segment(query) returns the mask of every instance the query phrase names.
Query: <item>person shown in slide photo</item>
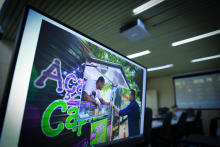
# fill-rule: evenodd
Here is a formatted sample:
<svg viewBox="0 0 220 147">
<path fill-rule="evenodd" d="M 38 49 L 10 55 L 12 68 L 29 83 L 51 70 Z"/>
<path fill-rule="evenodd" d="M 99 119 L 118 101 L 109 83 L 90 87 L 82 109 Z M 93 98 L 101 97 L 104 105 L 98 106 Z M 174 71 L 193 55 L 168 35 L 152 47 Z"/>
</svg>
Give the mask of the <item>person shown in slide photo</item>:
<svg viewBox="0 0 220 147">
<path fill-rule="evenodd" d="M 100 106 L 101 103 L 104 104 L 108 105 L 109 107 L 110 103 L 110 102 L 107 103 L 101 96 L 101 91 L 105 84 L 105 81 L 103 77 L 101 76 L 100 76 L 97 81 L 96 81 L 92 79 L 88 79 L 84 85 L 83 86 L 83 96 L 82 100 L 92 102 L 96 104 L 98 106 Z"/>
<path fill-rule="evenodd" d="M 138 104 L 135 99 L 135 92 L 132 88 L 130 91 L 129 98 L 130 103 L 126 108 L 122 109 L 121 110 L 116 107 L 113 103 L 114 102 L 110 102 L 110 106 L 113 108 L 114 108 L 115 111 L 119 116 L 123 116 L 128 115 L 128 126 L 129 136 L 134 136 L 140 134 L 139 124 L 140 116 L 140 111 L 139 111 L 140 109 Z"/>
</svg>

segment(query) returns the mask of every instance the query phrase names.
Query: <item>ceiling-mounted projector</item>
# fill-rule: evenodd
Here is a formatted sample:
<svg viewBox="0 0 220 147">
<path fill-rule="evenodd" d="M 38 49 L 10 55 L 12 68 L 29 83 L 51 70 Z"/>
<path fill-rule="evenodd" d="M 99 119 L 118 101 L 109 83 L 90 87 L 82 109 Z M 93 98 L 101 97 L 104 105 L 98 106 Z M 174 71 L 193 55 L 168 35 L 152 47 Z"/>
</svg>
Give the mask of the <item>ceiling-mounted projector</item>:
<svg viewBox="0 0 220 147">
<path fill-rule="evenodd" d="M 130 41 L 133 42 L 141 39 L 150 35 L 150 34 L 143 24 L 140 19 L 135 20 L 134 22 L 130 23 L 127 25 L 120 28 L 120 34 Z"/>
</svg>

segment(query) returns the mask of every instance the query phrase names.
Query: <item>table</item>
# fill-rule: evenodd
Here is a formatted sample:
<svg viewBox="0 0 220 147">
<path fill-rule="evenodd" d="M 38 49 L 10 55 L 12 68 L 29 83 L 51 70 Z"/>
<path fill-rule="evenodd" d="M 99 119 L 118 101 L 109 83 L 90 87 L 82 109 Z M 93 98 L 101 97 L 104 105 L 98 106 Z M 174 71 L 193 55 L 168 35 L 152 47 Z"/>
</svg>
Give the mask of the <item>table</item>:
<svg viewBox="0 0 220 147">
<path fill-rule="evenodd" d="M 164 116 L 157 116 L 153 115 L 152 118 L 152 120 L 159 120 L 164 119 Z"/>
<path fill-rule="evenodd" d="M 153 120 L 152 123 L 152 129 L 161 127 L 163 124 L 163 122 L 158 120 Z M 171 125 L 176 125 L 178 123 L 178 119 L 172 119 L 171 121 Z M 186 122 L 190 122 L 194 121 L 194 117 L 190 117 L 186 119 Z"/>
<path fill-rule="evenodd" d="M 207 136 L 197 135 L 191 135 L 193 136 L 189 136 L 185 138 L 183 138 L 179 140 L 178 141 L 178 142 L 190 145 L 196 145 L 204 147 L 220 147 L 220 138 L 216 137 Z"/>
</svg>

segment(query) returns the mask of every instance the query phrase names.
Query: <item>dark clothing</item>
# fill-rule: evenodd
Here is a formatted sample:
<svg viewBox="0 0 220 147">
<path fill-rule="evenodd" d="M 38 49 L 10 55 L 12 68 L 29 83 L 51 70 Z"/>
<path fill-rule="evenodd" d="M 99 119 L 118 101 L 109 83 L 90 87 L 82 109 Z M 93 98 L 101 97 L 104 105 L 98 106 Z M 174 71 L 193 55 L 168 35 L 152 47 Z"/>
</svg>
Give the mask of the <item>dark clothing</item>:
<svg viewBox="0 0 220 147">
<path fill-rule="evenodd" d="M 138 103 L 135 100 L 135 99 L 131 101 L 129 105 L 125 108 L 119 111 L 119 115 L 121 116 L 128 115 L 128 122 L 129 132 L 129 136 L 132 136 L 140 134 L 139 125 L 140 116 L 139 107 Z"/>
</svg>

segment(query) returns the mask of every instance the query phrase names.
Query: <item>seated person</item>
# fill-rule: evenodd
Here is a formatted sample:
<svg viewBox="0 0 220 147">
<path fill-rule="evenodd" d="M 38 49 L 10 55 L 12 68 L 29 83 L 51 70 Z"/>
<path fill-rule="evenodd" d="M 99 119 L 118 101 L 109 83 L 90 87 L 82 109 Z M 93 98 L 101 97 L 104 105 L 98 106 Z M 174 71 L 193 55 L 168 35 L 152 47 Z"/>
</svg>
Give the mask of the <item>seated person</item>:
<svg viewBox="0 0 220 147">
<path fill-rule="evenodd" d="M 105 81 L 103 77 L 101 76 L 100 76 L 97 81 L 96 81 L 92 79 L 88 79 L 84 85 L 83 86 L 83 95 L 82 100 L 92 102 L 99 106 L 100 106 L 100 101 L 103 104 L 109 105 L 110 104 L 109 102 L 107 103 L 101 96 L 101 91 L 105 84 Z"/>
<path fill-rule="evenodd" d="M 181 114 L 182 113 L 178 110 L 178 106 L 177 105 L 173 105 L 175 106 L 172 106 L 172 110 L 173 116 L 175 116 L 179 118 Z"/>
</svg>

